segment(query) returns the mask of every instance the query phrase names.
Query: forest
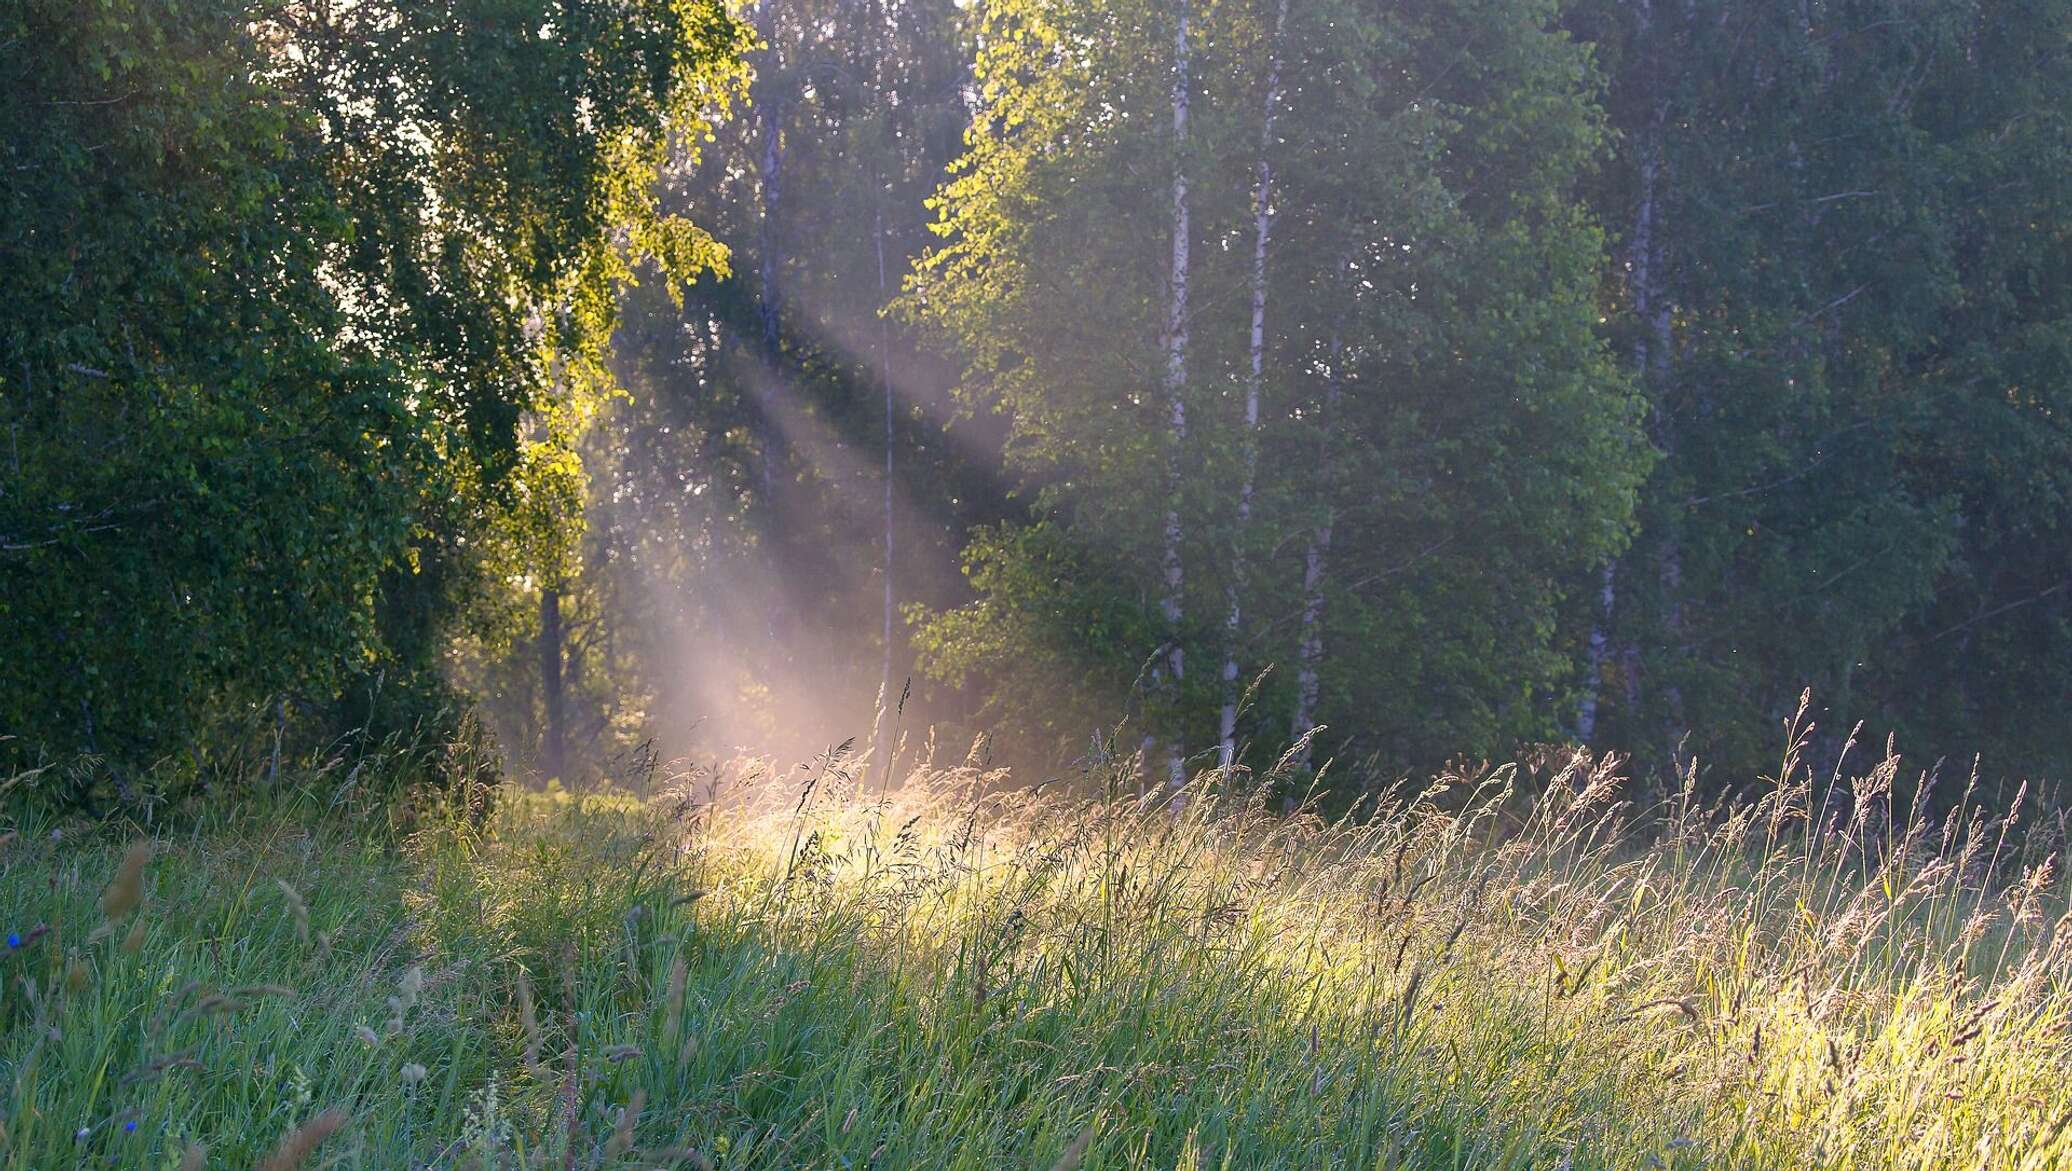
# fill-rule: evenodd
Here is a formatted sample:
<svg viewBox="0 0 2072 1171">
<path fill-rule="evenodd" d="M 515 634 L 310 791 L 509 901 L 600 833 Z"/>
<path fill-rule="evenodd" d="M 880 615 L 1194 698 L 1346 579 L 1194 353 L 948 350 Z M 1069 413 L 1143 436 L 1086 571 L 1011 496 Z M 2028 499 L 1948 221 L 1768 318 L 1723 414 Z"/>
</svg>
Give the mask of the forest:
<svg viewBox="0 0 2072 1171">
<path fill-rule="evenodd" d="M 1774 760 L 1782 723 L 1810 687 L 1829 758 L 1855 729 L 1996 785 L 2066 776 L 2072 691 L 2072 259 L 2067 242 L 2067 12 L 2063 4 L 1289 3 L 768 0 L 731 17 L 715 6 L 136 4 L 24 4 L 9 19 L 0 593 L 12 648 L 0 668 L 0 748 L 21 768 L 92 756 L 102 800 L 188 783 L 252 744 L 437 727 L 478 709 L 513 768 L 581 776 L 649 741 L 663 754 L 810 751 L 893 736 L 879 709 L 1039 769 L 1077 760 L 1118 730 L 1156 773 L 1300 754 L 1360 786 L 1569 742 L 1672 776 L 1695 760 L 1714 785 Z"/>
<path fill-rule="evenodd" d="M 0 1167 L 723 1167 L 2072 1168 L 2072 892 L 2063 873 L 2072 759 L 2072 2 L 2029 0 L 0 0 L 0 1081 Z"/>
</svg>

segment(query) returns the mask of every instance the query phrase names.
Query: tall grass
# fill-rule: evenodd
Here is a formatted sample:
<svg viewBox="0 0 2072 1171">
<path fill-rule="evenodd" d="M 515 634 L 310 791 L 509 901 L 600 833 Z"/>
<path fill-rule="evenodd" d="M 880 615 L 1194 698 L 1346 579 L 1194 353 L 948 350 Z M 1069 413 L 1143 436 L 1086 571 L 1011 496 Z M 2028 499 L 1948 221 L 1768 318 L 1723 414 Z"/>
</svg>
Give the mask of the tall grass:
<svg viewBox="0 0 2072 1171">
<path fill-rule="evenodd" d="M 1892 758 L 1853 776 L 1811 776 L 1792 752 L 1757 797 L 1732 807 L 1699 804 L 1689 789 L 1652 809 L 1626 808 L 1614 773 L 1579 759 L 1524 799 L 1513 769 L 1378 797 L 1344 818 L 1277 811 L 1265 785 L 1210 772 L 1184 792 L 1140 795 L 1115 772 L 1029 789 L 975 767 L 921 768 L 888 794 L 832 757 L 782 783 L 741 762 L 688 775 L 656 796 L 509 797 L 488 818 L 432 811 L 391 834 L 323 818 L 253 813 L 154 843 L 125 922 L 125 840 L 68 841 L 33 823 L 0 856 L 0 918 L 45 931 L 6 959 L 3 1167 L 176 1166 L 204 1147 L 206 1166 L 728 1167 L 2046 1168 L 2072 1165 L 2072 1004 L 2057 830 L 1920 798 Z"/>
</svg>

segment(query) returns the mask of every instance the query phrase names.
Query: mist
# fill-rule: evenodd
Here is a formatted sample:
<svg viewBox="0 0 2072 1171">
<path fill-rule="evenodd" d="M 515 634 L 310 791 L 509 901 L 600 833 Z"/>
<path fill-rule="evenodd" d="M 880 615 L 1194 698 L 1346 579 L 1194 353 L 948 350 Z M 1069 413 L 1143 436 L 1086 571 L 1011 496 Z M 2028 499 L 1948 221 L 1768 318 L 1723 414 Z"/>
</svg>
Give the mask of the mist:
<svg viewBox="0 0 2072 1171">
<path fill-rule="evenodd" d="M 1858 108 L 1857 95 L 1912 84 L 1900 63 L 1947 28 L 1864 32 L 1820 79 L 1779 73 L 1790 13 L 1718 9 L 1744 35 L 1717 53 L 1612 6 L 1480 15 L 1437 4 L 1411 28 L 1355 5 L 1066 4 L 1042 21 L 1013 6 L 770 0 L 748 14 L 760 39 L 746 106 L 680 151 L 658 180 L 665 207 L 711 230 L 731 259 L 674 301 L 652 280 L 624 293 L 612 361 L 623 387 L 582 440 L 587 497 L 559 646 L 523 617 L 459 672 L 521 769 L 587 776 L 643 743 L 668 758 L 755 754 L 796 762 L 850 741 L 861 754 L 895 735 L 990 750 L 1034 773 L 1067 767 L 1122 728 L 1146 778 L 1214 765 L 1253 772 L 1291 752 L 1301 777 L 1333 761 L 1352 788 L 1561 743 L 1624 755 L 1640 775 L 1758 768 L 1809 687 L 1821 729 L 1808 751 L 1838 758 L 1854 725 L 1935 751 L 1989 749 L 2001 777 L 2059 768 L 2063 753 L 1994 678 L 2065 694 L 2039 648 L 2063 644 L 2062 555 L 2005 569 L 2011 535 L 2061 520 L 2041 496 L 2017 516 L 1971 437 L 2023 435 L 2048 448 L 2062 389 L 2041 390 L 2020 355 L 2051 298 L 2018 298 L 1988 322 L 1965 308 L 2010 275 L 1984 243 L 2019 236 L 2030 211 L 1981 195 L 1977 223 L 1943 203 L 1947 173 L 1832 132 L 1864 121 L 1962 153 L 2044 150 L 1952 105 Z M 2029 398 L 1986 396 L 1953 384 L 1946 342 L 1975 329 L 1999 340 Z M 1933 299 L 1905 300 L 1877 262 L 1925 274 L 1949 248 L 1979 257 Z M 1669 60 L 1739 80 L 1699 95 L 1666 89 Z M 1905 246 L 1880 243 L 1896 218 L 1914 226 Z M 1800 105 L 1764 104 L 1803 83 Z"/>
</svg>

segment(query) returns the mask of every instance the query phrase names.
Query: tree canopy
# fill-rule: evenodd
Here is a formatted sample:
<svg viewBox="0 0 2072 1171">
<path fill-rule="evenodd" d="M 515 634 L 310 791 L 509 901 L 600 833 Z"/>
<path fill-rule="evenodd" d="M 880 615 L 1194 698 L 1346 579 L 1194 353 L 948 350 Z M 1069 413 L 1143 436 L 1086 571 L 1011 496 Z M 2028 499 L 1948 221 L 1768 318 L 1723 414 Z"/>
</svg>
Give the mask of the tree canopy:
<svg viewBox="0 0 2072 1171">
<path fill-rule="evenodd" d="M 268 695 L 295 694 L 311 704 L 431 689 L 446 637 L 486 576 L 516 560 L 547 573 L 582 499 L 574 437 L 613 381 L 606 357 L 618 294 L 645 261 L 676 283 L 725 264 L 725 251 L 691 221 L 660 206 L 651 177 L 671 149 L 684 149 L 737 95 L 746 32 L 714 2 L 305 4 L 224 0 L 79 5 L 32 0 L 0 14 L 0 142 L 9 178 L 0 202 L 0 265 L 8 274 L 0 332 L 0 393 L 10 434 L 0 510 L 0 602 L 10 648 L 0 668 L 0 719 L 19 762 L 82 750 L 131 767 L 182 745 L 195 724 Z"/>
</svg>

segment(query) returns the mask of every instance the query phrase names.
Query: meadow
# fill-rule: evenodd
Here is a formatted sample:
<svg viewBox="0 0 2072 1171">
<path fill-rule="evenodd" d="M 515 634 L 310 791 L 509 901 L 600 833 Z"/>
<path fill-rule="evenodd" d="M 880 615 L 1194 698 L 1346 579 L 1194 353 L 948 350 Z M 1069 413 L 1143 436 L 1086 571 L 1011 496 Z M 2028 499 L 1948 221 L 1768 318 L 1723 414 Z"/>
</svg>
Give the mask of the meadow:
<svg viewBox="0 0 2072 1171">
<path fill-rule="evenodd" d="M 1894 757 L 1816 777 L 1788 753 L 1750 799 L 1708 806 L 1686 790 L 1641 805 L 1615 771 L 1579 758 L 1543 775 L 1503 767 L 1369 799 L 1345 815 L 1283 809 L 1267 780 L 1206 773 L 1184 792 L 1140 794 L 1119 767 L 1032 786 L 971 761 L 921 764 L 891 787 L 839 754 L 784 772 L 740 760 L 586 794 L 475 790 L 407 803 L 373 802 L 313 761 L 274 797 L 123 829 L 19 814 L 1 845 L 0 1168 L 1139 1168 L 1966 1168 L 2032 1171 L 2072 1164 L 2072 978 L 2056 822 L 1996 819 L 1971 804 L 1915 798 L 1918 776 Z"/>
</svg>

